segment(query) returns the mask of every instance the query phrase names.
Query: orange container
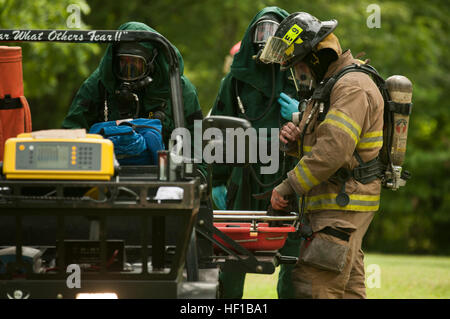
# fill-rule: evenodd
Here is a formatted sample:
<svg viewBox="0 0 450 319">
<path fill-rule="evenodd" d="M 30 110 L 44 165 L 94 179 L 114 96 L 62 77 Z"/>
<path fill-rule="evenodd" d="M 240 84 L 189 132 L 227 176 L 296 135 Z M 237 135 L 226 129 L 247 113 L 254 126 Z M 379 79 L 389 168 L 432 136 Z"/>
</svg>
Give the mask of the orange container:
<svg viewBox="0 0 450 319">
<path fill-rule="evenodd" d="M 4 153 L 4 144 L 7 139 L 11 137 L 16 137 L 19 133 L 30 132 L 32 128 L 31 121 L 31 114 L 28 103 L 24 95 L 23 84 L 22 57 L 22 51 L 21 47 L 4 46 L 0 46 L 0 161 L 2 161 Z"/>
</svg>

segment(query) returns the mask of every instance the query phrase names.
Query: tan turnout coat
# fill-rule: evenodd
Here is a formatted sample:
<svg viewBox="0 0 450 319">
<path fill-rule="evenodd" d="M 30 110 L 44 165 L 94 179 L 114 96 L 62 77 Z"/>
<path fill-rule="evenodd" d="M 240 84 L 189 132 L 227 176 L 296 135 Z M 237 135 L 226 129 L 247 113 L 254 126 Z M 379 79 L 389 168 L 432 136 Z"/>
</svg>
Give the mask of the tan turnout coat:
<svg viewBox="0 0 450 319">
<path fill-rule="evenodd" d="M 294 169 L 288 172 L 288 178 L 276 188 L 280 195 L 286 195 L 294 191 L 299 195 L 306 195 L 306 210 L 310 212 L 327 210 L 356 211 L 368 212 L 377 211 L 379 207 L 381 185 L 379 179 L 364 185 L 351 178 L 345 185 L 345 192 L 350 196 L 350 202 L 344 207 L 337 205 L 336 198 L 342 189 L 342 184 L 329 181 L 330 177 L 341 167 L 352 169 L 359 165 L 354 155 L 355 148 L 365 163 L 373 159 L 378 155 L 383 142 L 383 99 L 377 87 L 369 75 L 360 72 L 350 72 L 339 79 L 333 87 L 330 97 L 330 106 L 324 121 L 317 121 L 319 107 L 312 101 L 308 104 L 299 127 L 302 133 L 306 120 L 315 107 L 315 112 L 307 128 L 304 138 L 304 144 L 299 146 L 295 153 L 300 160 Z M 352 53 L 348 50 L 339 56 L 338 60 L 331 64 L 324 78 L 332 76 L 344 67 L 353 63 L 360 64 L 359 60 L 354 59 Z M 303 147 L 303 157 L 300 158 L 300 147 Z"/>
</svg>

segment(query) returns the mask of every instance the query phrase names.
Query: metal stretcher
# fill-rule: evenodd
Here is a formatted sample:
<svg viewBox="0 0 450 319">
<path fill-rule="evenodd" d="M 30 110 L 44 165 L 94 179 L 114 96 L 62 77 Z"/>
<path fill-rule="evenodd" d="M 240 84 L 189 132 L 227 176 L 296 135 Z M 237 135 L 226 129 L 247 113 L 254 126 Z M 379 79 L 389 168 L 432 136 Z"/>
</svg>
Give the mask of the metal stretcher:
<svg viewBox="0 0 450 319">
<path fill-rule="evenodd" d="M 293 225 L 299 216 L 294 212 L 287 216 L 268 216 L 266 212 L 262 211 L 223 211 L 217 210 L 213 212 L 213 223 L 209 228 L 206 223 L 202 223 L 201 214 L 196 226 L 196 233 L 199 234 L 199 238 L 204 238 L 213 244 L 215 254 L 208 258 L 213 264 L 220 265 L 221 269 L 225 271 L 264 274 L 272 274 L 279 264 L 292 264 L 296 262 L 298 258 L 280 255 L 277 250 L 283 246 L 289 232 L 294 232 L 295 228 Z M 272 227 L 268 225 L 273 222 L 286 222 L 282 226 Z"/>
</svg>

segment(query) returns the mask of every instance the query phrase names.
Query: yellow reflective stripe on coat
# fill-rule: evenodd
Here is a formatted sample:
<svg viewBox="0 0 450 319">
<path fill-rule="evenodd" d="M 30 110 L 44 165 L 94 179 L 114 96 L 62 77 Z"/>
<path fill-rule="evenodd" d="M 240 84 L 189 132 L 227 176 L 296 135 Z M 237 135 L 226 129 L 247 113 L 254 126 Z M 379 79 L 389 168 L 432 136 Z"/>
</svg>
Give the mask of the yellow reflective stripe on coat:
<svg viewBox="0 0 450 319">
<path fill-rule="evenodd" d="M 320 125 L 329 124 L 336 127 L 341 129 L 349 135 L 355 143 L 355 146 L 359 141 L 359 137 L 361 133 L 361 127 L 353 120 L 342 112 L 335 110 L 330 110 L 325 118 L 324 122 Z"/>
<path fill-rule="evenodd" d="M 311 154 L 312 146 L 305 146 L 307 145 L 303 146 L 303 154 L 305 155 L 309 155 Z"/>
<path fill-rule="evenodd" d="M 372 131 L 374 132 L 369 132 L 364 134 L 361 138 L 357 146 L 357 149 L 366 149 L 377 148 L 381 148 L 383 144 L 383 131 Z"/>
<path fill-rule="evenodd" d="M 295 174 L 297 178 L 302 187 L 305 191 L 309 191 L 311 188 L 321 183 L 313 176 L 311 172 L 304 163 L 303 161 L 300 161 L 294 169 Z"/>
<path fill-rule="evenodd" d="M 336 202 L 336 198 L 338 194 L 334 193 L 324 194 L 315 196 L 307 197 L 306 204 L 306 208 L 310 210 L 324 210 L 328 209 L 332 210 L 359 211 L 377 211 L 379 208 L 380 199 L 380 195 L 363 195 L 353 194 L 349 195 L 350 201 L 348 205 L 344 206 L 339 206 Z"/>
</svg>

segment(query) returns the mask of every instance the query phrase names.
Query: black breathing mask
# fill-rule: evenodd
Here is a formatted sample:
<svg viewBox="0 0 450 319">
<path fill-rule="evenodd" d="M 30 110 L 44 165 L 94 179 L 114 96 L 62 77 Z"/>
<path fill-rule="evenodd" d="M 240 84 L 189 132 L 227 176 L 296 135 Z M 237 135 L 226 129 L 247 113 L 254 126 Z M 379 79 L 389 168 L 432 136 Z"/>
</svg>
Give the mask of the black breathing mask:
<svg viewBox="0 0 450 319">
<path fill-rule="evenodd" d="M 314 81 L 312 80 L 310 80 L 310 81 L 298 83 L 297 90 L 297 92 L 299 99 L 306 99 L 306 100 L 310 99 L 314 91 L 315 87 L 315 85 L 313 85 Z"/>
<path fill-rule="evenodd" d="M 306 106 L 307 102 L 311 97 L 316 87 L 316 81 L 310 69 L 304 64 L 295 65 L 290 69 L 292 77 L 294 81 L 297 92 L 299 102 L 303 109 Z"/>
<path fill-rule="evenodd" d="M 121 82 L 118 88 L 115 92 L 116 97 L 118 101 L 119 114 L 121 119 L 128 118 L 135 118 L 139 117 L 140 107 L 139 99 L 137 93 L 146 86 L 152 82 L 152 77 L 148 76 L 138 81 L 130 82 Z"/>
</svg>

